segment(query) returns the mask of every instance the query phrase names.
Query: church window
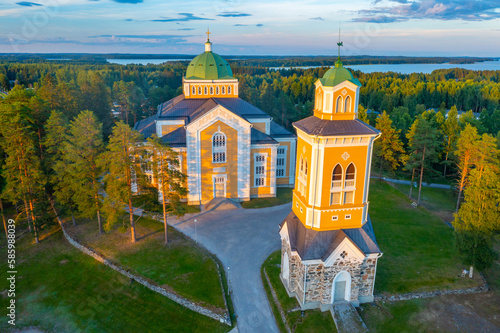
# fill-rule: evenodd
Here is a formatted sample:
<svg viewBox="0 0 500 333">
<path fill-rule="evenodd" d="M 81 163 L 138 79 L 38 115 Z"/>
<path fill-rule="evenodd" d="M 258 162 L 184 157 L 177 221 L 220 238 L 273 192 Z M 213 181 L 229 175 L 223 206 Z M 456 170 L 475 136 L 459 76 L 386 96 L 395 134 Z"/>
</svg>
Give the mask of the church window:
<svg viewBox="0 0 500 333">
<path fill-rule="evenodd" d="M 216 89 L 216 95 L 219 95 L 219 86 L 217 86 Z"/>
<path fill-rule="evenodd" d="M 330 203 L 330 205 L 336 205 L 340 204 L 341 196 L 341 192 L 331 192 Z"/>
<path fill-rule="evenodd" d="M 198 86 L 198 95 L 201 95 L 202 94 L 202 90 L 201 86 Z"/>
<path fill-rule="evenodd" d="M 350 96 L 347 96 L 345 100 L 345 109 L 344 107 L 345 113 L 350 113 L 351 111 L 351 100 Z"/>
<path fill-rule="evenodd" d="M 279 147 L 277 150 L 277 155 L 276 172 L 276 176 L 279 177 L 285 177 L 286 173 L 286 153 L 287 147 Z"/>
<path fill-rule="evenodd" d="M 338 113 L 341 113 L 342 111 L 342 98 L 340 95 L 337 99 L 336 106 L 336 111 L 334 112 Z"/>
<path fill-rule="evenodd" d="M 332 221 L 337 221 L 338 219 L 338 215 L 334 215 L 333 217 L 332 215 Z"/>
<path fill-rule="evenodd" d="M 254 169 L 255 187 L 267 186 L 266 185 L 266 166 L 267 154 L 255 154 L 254 157 Z"/>
<path fill-rule="evenodd" d="M 210 88 L 210 95 L 213 95 L 214 93 L 214 89 L 212 85 Z"/>
<path fill-rule="evenodd" d="M 346 216 L 345 214 L 345 219 L 347 220 L 351 219 L 351 214 L 347 214 Z"/>
<path fill-rule="evenodd" d="M 346 171 L 345 186 L 346 188 L 353 187 L 354 187 L 355 183 L 355 176 L 356 172 L 355 167 L 353 163 L 351 163 L 348 167 Z"/>
<path fill-rule="evenodd" d="M 224 96 L 225 92 L 225 88 L 223 85 L 221 88 L 221 94 L 223 94 Z"/>
<path fill-rule="evenodd" d="M 299 182 L 298 183 L 298 191 L 303 195 L 305 195 L 306 191 L 307 177 L 307 160 L 305 159 L 301 156 L 300 159 L 300 167 L 298 177 Z"/>
<path fill-rule="evenodd" d="M 204 94 L 207 95 L 208 95 L 208 89 L 206 85 L 204 88 Z"/>
<path fill-rule="evenodd" d="M 342 168 L 340 164 L 337 164 L 333 170 L 332 175 L 332 183 L 331 188 L 332 190 L 336 188 L 340 189 L 342 186 Z"/>
<path fill-rule="evenodd" d="M 228 86 L 227 89 L 227 93 L 230 94 L 231 94 L 231 86 Z"/>
<path fill-rule="evenodd" d="M 212 141 L 212 147 L 213 163 L 225 163 L 226 161 L 226 144 L 227 140 L 226 135 L 220 132 L 218 132 L 213 136 Z"/>
<path fill-rule="evenodd" d="M 354 191 L 346 191 L 344 195 L 344 204 L 352 204 L 354 201 Z"/>
<path fill-rule="evenodd" d="M 194 86 L 192 86 L 192 94 L 195 95 L 196 93 L 196 87 Z"/>
</svg>

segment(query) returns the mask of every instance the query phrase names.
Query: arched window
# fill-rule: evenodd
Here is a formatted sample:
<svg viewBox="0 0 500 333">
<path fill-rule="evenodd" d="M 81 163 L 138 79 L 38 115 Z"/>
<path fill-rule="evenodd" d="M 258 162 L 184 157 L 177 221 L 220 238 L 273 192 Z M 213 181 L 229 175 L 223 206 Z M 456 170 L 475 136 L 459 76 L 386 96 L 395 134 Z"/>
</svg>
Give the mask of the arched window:
<svg viewBox="0 0 500 333">
<path fill-rule="evenodd" d="M 201 95 L 202 94 L 202 90 L 201 86 L 198 86 L 198 95 Z"/>
<path fill-rule="evenodd" d="M 345 183 L 345 187 L 354 187 L 355 183 L 355 179 L 356 169 L 354 164 L 352 162 L 347 168 L 346 172 Z"/>
<path fill-rule="evenodd" d="M 305 161 L 304 176 L 307 177 L 308 171 L 308 167 L 307 158 Z"/>
<path fill-rule="evenodd" d="M 212 147 L 213 163 L 225 163 L 226 161 L 226 145 L 227 139 L 226 135 L 220 132 L 218 132 L 213 135 L 212 140 Z"/>
<path fill-rule="evenodd" d="M 352 162 L 346 169 L 345 184 L 344 200 L 344 204 L 350 204 L 354 203 L 354 195 L 355 179 L 356 171 L 355 166 Z"/>
<path fill-rule="evenodd" d="M 216 95 L 219 95 L 219 86 L 217 86 L 216 89 Z"/>
<path fill-rule="evenodd" d="M 351 100 L 350 96 L 347 96 L 345 100 L 345 108 L 344 106 L 345 113 L 350 113 L 351 111 Z"/>
<path fill-rule="evenodd" d="M 228 86 L 227 89 L 227 93 L 230 94 L 231 94 L 231 86 Z"/>
<path fill-rule="evenodd" d="M 337 188 L 341 188 L 342 186 L 342 175 L 343 171 L 342 170 L 342 166 L 339 164 L 337 164 L 334 168 L 332 174 L 332 182 L 331 187 L 332 189 Z"/>
<path fill-rule="evenodd" d="M 204 88 L 204 94 L 207 95 L 208 95 L 208 89 L 206 85 Z"/>
<path fill-rule="evenodd" d="M 196 94 L 196 90 L 195 86 L 192 86 L 192 94 L 195 95 Z"/>
<path fill-rule="evenodd" d="M 302 174 L 304 170 L 304 160 L 302 156 L 301 155 L 300 162 L 300 174 Z"/>
<path fill-rule="evenodd" d="M 224 96 L 225 92 L 225 88 L 223 85 L 221 88 L 221 94 L 223 94 Z"/>
<path fill-rule="evenodd" d="M 210 86 L 210 95 L 213 95 L 214 93 L 214 91 L 213 86 Z"/>
<path fill-rule="evenodd" d="M 342 109 L 342 98 L 340 95 L 337 99 L 336 105 L 336 109 L 335 111 L 336 113 L 340 113 L 343 112 Z"/>
</svg>

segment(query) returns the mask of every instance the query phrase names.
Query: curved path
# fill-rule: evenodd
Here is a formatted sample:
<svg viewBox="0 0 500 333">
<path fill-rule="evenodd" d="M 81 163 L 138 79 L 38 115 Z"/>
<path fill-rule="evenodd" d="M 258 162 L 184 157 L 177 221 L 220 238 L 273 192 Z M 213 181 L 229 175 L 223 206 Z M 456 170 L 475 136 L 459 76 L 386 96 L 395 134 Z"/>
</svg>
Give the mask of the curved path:
<svg viewBox="0 0 500 333">
<path fill-rule="evenodd" d="M 200 243 L 217 256 L 225 267 L 234 306 L 237 317 L 237 326 L 240 333 L 253 333 L 257 332 L 268 333 L 279 333 L 278 329 L 263 287 L 260 275 L 260 269 L 263 262 L 272 252 L 280 248 L 279 225 L 291 210 L 291 203 L 279 206 L 259 209 L 241 209 L 205 212 L 198 214 L 191 214 L 177 220 L 170 217 L 168 223 L 174 227 Z"/>
</svg>

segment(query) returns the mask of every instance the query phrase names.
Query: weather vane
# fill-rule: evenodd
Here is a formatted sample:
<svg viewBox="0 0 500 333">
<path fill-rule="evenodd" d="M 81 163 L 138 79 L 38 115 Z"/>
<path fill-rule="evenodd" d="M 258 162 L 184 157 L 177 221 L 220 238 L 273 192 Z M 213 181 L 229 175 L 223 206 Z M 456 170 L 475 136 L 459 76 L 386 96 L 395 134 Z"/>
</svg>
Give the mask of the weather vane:
<svg viewBox="0 0 500 333">
<path fill-rule="evenodd" d="M 338 48 L 338 57 L 340 60 L 340 47 L 343 46 L 343 42 L 340 41 L 340 25 L 339 28 L 339 40 L 337 44 Z"/>
</svg>

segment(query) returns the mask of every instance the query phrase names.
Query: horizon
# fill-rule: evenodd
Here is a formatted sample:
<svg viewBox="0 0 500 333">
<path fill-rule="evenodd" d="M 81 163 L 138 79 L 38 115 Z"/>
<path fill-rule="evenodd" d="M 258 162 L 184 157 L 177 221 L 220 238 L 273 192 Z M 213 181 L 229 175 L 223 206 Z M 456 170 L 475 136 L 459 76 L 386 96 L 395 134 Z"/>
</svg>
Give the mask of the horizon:
<svg viewBox="0 0 500 333">
<path fill-rule="evenodd" d="M 338 37 L 345 43 L 341 53 L 346 57 L 356 55 L 422 57 L 499 57 L 500 44 L 495 42 L 500 36 L 500 4 L 493 0 L 362 0 L 355 3 L 343 0 L 332 4 L 311 0 L 306 3 L 295 1 L 282 1 L 245 3 L 240 0 L 220 0 L 210 3 L 195 1 L 167 4 L 159 0 L 36 0 L 30 1 L 6 0 L 0 7 L 0 32 L 0 53 L 16 54 L 20 53 L 133 54 L 198 54 L 203 52 L 207 28 L 212 32 L 210 38 L 214 45 L 214 52 L 229 55 L 262 56 L 336 56 Z"/>
</svg>

